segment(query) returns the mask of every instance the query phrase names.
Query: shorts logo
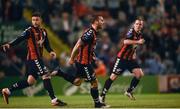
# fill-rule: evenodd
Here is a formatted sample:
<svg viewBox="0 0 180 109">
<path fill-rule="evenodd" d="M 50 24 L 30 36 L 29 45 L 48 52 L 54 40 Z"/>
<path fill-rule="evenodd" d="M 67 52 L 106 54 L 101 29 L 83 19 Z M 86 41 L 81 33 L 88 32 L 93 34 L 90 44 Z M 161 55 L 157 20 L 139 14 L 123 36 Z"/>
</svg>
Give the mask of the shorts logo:
<svg viewBox="0 0 180 109">
<path fill-rule="evenodd" d="M 43 69 L 44 71 L 45 72 L 46 72 L 47 74 L 48 70 L 46 66 L 45 65 Z"/>
<path fill-rule="evenodd" d="M 91 80 L 91 78 L 89 74 L 88 67 L 84 67 L 87 77 L 88 80 Z"/>
<path fill-rule="evenodd" d="M 41 73 L 39 74 L 43 74 L 43 71 L 40 64 L 38 60 L 35 60 L 35 63 L 39 70 L 38 74 Z"/>
<path fill-rule="evenodd" d="M 119 73 L 123 70 L 119 68 L 115 70 L 117 71 L 115 72 Z"/>
<path fill-rule="evenodd" d="M 113 69 L 113 71 L 114 73 L 119 63 L 120 59 L 117 59 Z"/>
</svg>

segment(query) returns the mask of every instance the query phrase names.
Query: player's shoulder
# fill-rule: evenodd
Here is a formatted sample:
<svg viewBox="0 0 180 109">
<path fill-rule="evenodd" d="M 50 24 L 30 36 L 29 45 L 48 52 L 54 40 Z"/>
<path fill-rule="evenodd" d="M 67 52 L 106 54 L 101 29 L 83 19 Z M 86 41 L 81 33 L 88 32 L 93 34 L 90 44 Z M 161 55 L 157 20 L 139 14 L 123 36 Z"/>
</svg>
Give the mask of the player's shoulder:
<svg viewBox="0 0 180 109">
<path fill-rule="evenodd" d="M 47 30 L 44 28 L 40 28 L 44 36 L 47 36 Z"/>
<path fill-rule="evenodd" d="M 84 33 L 84 35 L 91 36 L 93 33 L 93 29 L 91 28 L 87 28 Z"/>
<path fill-rule="evenodd" d="M 30 26 L 28 27 L 23 31 L 31 31 L 32 27 L 33 26 Z"/>
<path fill-rule="evenodd" d="M 92 29 L 91 28 L 87 28 L 84 32 L 82 36 L 81 35 L 81 40 L 84 42 L 88 42 L 93 39 L 94 35 L 92 34 L 94 34 Z"/>
<path fill-rule="evenodd" d="M 133 35 L 134 30 L 135 29 L 131 28 L 127 31 L 126 37 L 129 38 L 131 38 Z"/>
<path fill-rule="evenodd" d="M 90 37 L 88 38 L 93 37 L 93 30 L 90 28 L 89 28 L 84 32 L 83 37 Z"/>
<path fill-rule="evenodd" d="M 46 31 L 46 29 L 42 27 L 39 28 L 43 31 Z"/>
<path fill-rule="evenodd" d="M 28 27 L 23 31 L 21 35 L 24 36 L 26 36 L 30 34 L 31 32 L 32 27 L 30 26 Z"/>
<path fill-rule="evenodd" d="M 127 35 L 130 34 L 134 33 L 133 32 L 133 28 L 130 28 L 127 33 Z"/>
</svg>

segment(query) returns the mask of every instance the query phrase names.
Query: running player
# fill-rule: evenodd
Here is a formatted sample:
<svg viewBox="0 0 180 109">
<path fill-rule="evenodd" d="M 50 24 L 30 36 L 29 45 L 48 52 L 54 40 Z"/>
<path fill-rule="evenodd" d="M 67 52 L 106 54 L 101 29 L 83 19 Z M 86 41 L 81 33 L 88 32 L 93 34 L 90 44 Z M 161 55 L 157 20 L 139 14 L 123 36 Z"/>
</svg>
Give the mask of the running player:
<svg viewBox="0 0 180 109">
<path fill-rule="evenodd" d="M 91 84 L 91 88 L 90 92 L 92 97 L 94 101 L 95 106 L 96 108 L 100 107 L 104 107 L 104 104 L 100 103 L 99 98 L 98 86 L 98 82 L 93 69 L 92 63 L 94 54 L 94 50 L 96 43 L 96 39 L 97 31 L 103 28 L 104 20 L 102 16 L 95 16 L 92 21 L 91 27 L 88 28 L 79 39 L 74 47 L 72 51 L 71 56 L 69 60 L 69 64 L 75 64 L 77 69 L 77 73 L 76 78 L 72 82 L 76 84 L 76 85 L 80 85 L 82 81 L 83 77 L 84 78 Z"/>
<path fill-rule="evenodd" d="M 41 27 L 41 16 L 39 12 L 35 12 L 32 16 L 32 26 L 31 26 L 24 31 L 21 35 L 21 36 L 10 42 L 2 46 L 3 50 L 6 51 L 10 48 L 14 46 L 15 46 L 21 42 L 26 40 L 27 42 L 27 48 L 28 52 L 27 57 L 27 73 L 28 75 L 27 80 L 23 80 L 18 82 L 7 88 L 2 89 L 3 98 L 7 104 L 9 103 L 8 98 L 11 93 L 16 90 L 25 88 L 35 84 L 35 83 L 39 76 L 41 77 L 43 81 L 44 87 L 47 91 L 51 99 L 51 104 L 57 106 L 63 106 L 67 105 L 67 104 L 60 100 L 56 98 L 56 97 L 54 94 L 53 88 L 51 84 L 50 77 L 47 69 L 43 62 L 42 57 L 43 59 L 43 46 L 49 52 L 51 57 L 54 58 L 56 58 L 56 54 L 52 49 L 49 44 L 49 43 L 46 30 L 45 29 Z"/>
<path fill-rule="evenodd" d="M 122 74 L 125 70 L 129 70 L 130 72 L 134 74 L 134 77 L 133 77 L 129 87 L 125 93 L 125 95 L 129 97 L 131 100 L 135 100 L 135 97 L 134 97 L 132 92 L 136 87 L 138 84 L 140 80 L 140 79 L 144 74 L 142 70 L 138 64 L 136 58 L 136 50 L 138 45 L 142 45 L 145 41 L 142 36 L 141 31 L 143 27 L 143 21 L 141 18 L 137 18 L 134 23 L 132 28 L 128 31 L 124 39 L 122 39 L 120 50 L 117 56 L 116 63 L 115 61 L 114 67 L 110 76 L 106 81 L 103 88 L 102 92 L 100 96 L 100 101 L 103 103 L 105 103 L 105 98 L 106 94 L 110 88 L 112 83 L 117 79 L 118 75 Z"/>
</svg>

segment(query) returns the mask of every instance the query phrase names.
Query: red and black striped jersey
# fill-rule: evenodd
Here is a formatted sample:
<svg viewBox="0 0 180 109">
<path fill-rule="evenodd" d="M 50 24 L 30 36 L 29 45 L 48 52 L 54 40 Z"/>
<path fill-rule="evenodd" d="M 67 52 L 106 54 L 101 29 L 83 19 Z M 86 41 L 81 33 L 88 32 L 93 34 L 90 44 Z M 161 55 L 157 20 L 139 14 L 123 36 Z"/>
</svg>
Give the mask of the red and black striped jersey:
<svg viewBox="0 0 180 109">
<path fill-rule="evenodd" d="M 25 29 L 25 31 L 20 35 L 22 36 L 18 37 L 14 40 L 10 42 L 10 46 L 14 46 L 18 44 L 22 41 L 26 40 L 27 42 L 27 50 L 28 48 L 27 60 L 30 60 L 41 59 L 43 54 L 43 47 L 45 47 L 48 52 L 49 52 L 53 51 L 50 46 L 49 43 L 48 36 L 47 38 L 47 33 L 45 29 L 31 26 L 29 28 Z"/>
<path fill-rule="evenodd" d="M 129 45 L 124 44 L 122 40 L 120 50 L 118 53 L 117 57 L 121 59 L 130 60 L 134 59 L 133 58 L 133 56 L 136 52 L 137 46 L 137 44 L 133 44 Z M 142 38 L 142 34 L 141 33 L 137 33 L 132 27 L 127 33 L 125 37 L 125 39 L 136 40 L 138 40 Z"/>
<path fill-rule="evenodd" d="M 92 60 L 93 62 L 94 49 L 96 45 L 96 30 L 95 30 L 91 27 L 87 29 L 86 29 L 82 36 L 81 35 L 81 40 L 84 44 L 78 48 L 78 54 L 76 60 L 78 62 L 82 64 L 91 64 Z"/>
</svg>

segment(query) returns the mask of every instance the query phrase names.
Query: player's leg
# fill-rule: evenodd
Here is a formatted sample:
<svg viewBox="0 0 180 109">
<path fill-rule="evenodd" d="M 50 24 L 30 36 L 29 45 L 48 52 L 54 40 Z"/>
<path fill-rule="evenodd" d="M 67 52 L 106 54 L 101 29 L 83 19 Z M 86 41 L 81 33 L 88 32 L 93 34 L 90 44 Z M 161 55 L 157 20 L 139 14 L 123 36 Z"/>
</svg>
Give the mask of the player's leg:
<svg viewBox="0 0 180 109">
<path fill-rule="evenodd" d="M 51 99 L 51 104 L 55 106 L 64 106 L 68 104 L 66 103 L 65 103 L 62 101 L 57 99 L 54 93 L 53 86 L 52 88 L 51 79 L 50 81 L 51 77 L 50 74 L 47 68 L 44 64 L 42 60 L 35 60 L 34 63 L 35 61 L 36 70 L 39 77 L 40 75 L 43 81 L 43 83 L 45 90 L 47 90 L 48 93 Z"/>
<path fill-rule="evenodd" d="M 54 92 L 51 82 L 49 74 L 43 74 L 42 77 L 43 83 L 45 90 L 47 90 L 48 93 L 51 99 L 51 104 L 54 106 L 64 106 L 68 104 L 58 99 L 57 98 L 54 93 Z"/>
<path fill-rule="evenodd" d="M 142 76 L 143 78 L 144 74 L 142 70 L 136 62 L 131 62 L 130 66 L 130 70 L 134 75 L 134 77 L 132 79 L 129 87 L 125 93 L 125 95 L 127 95 L 131 100 L 135 100 L 135 96 L 134 98 L 132 91 L 133 93 L 133 91 L 137 86 Z"/>
<path fill-rule="evenodd" d="M 108 79 L 106 80 L 102 91 L 100 95 L 100 101 L 103 103 L 105 103 L 105 97 L 113 82 L 117 79 L 119 75 L 123 73 L 125 69 L 125 64 L 126 64 L 122 59 L 121 62 L 119 58 L 118 57 L 114 65 L 114 67 L 112 73 Z"/>
<path fill-rule="evenodd" d="M 99 97 L 98 84 L 98 83 L 97 79 L 90 81 L 91 85 L 91 87 L 90 92 L 94 102 L 95 106 L 95 108 L 101 108 L 106 107 L 110 107 L 110 105 L 106 105 L 106 104 L 100 102 Z"/>
<path fill-rule="evenodd" d="M 63 72 L 60 68 L 56 68 L 55 70 L 51 72 L 51 76 L 58 76 L 63 78 L 67 81 L 77 86 L 80 86 L 83 81 L 83 80 L 75 76 L 71 75 L 70 75 L 67 73 Z"/>
<path fill-rule="evenodd" d="M 134 77 L 133 77 L 129 87 L 127 90 L 127 92 L 131 92 L 135 89 L 138 84 L 140 80 L 140 79 L 144 74 L 141 68 L 134 68 L 136 69 L 132 69 L 134 70 L 132 71 L 134 75 Z"/>
<path fill-rule="evenodd" d="M 106 80 L 103 88 L 99 98 L 101 99 L 99 100 L 103 103 L 105 103 L 105 101 L 106 95 L 112 84 L 118 77 L 118 75 L 113 73 L 112 73 L 108 79 Z"/>
<path fill-rule="evenodd" d="M 27 80 L 23 80 L 18 82 L 14 84 L 8 88 L 6 88 L 2 89 L 2 93 L 4 101 L 8 104 L 9 102 L 8 98 L 11 93 L 16 90 L 22 89 L 30 86 L 34 84 L 35 82 L 36 84 L 36 79 L 31 75 L 29 75 Z"/>
<path fill-rule="evenodd" d="M 102 107 L 101 102 L 100 104 L 99 98 L 98 85 L 97 79 L 95 80 L 94 80 L 90 82 L 91 84 L 91 86 L 90 93 L 94 101 L 95 107 Z"/>
<path fill-rule="evenodd" d="M 95 75 L 93 68 L 91 64 L 87 65 L 83 65 L 79 64 L 79 65 L 77 64 L 78 67 L 76 68 L 79 68 L 79 72 L 80 72 L 81 70 L 82 74 L 79 73 L 79 75 L 80 77 L 80 75 L 86 79 L 86 81 L 91 83 L 90 92 L 91 95 L 94 102 L 95 108 L 105 107 L 105 105 L 101 103 L 100 104 L 99 95 L 98 86 L 98 82 Z"/>
<path fill-rule="evenodd" d="M 37 78 L 38 78 L 38 77 L 37 73 L 35 73 L 37 69 L 36 70 L 36 66 L 34 62 L 35 61 L 30 60 L 29 61 L 28 60 L 26 64 L 27 66 L 27 71 L 28 79 L 27 80 L 23 80 L 18 82 L 14 84 L 10 87 L 8 88 L 4 88 L 2 91 L 3 97 L 7 104 L 8 104 L 8 97 L 11 93 L 12 92 L 16 90 L 25 88 L 35 83 Z"/>
</svg>

